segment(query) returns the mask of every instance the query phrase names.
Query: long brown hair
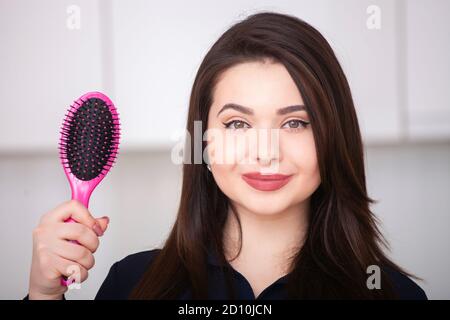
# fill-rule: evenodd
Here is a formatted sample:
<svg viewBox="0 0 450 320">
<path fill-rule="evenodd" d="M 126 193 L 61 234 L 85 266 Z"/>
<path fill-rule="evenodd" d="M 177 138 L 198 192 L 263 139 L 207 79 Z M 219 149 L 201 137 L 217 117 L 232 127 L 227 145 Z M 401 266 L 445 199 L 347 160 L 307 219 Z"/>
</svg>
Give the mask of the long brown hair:
<svg viewBox="0 0 450 320">
<path fill-rule="evenodd" d="M 250 16 L 232 26 L 214 44 L 206 55 L 200 66 L 193 85 L 190 100 L 187 127 L 190 136 L 194 137 L 194 120 L 206 124 L 213 97 L 213 92 L 219 76 L 228 68 L 239 63 L 270 60 L 283 64 L 298 87 L 308 112 L 316 146 L 321 183 L 310 199 L 310 211 L 307 235 L 303 246 L 293 259 L 292 271 L 289 275 L 287 289 L 290 298 L 395 298 L 394 290 L 384 269 L 388 268 L 409 275 L 389 259 L 382 250 L 388 247 L 377 225 L 378 221 L 368 206 L 374 202 L 367 194 L 362 140 L 351 93 L 346 77 L 332 49 L 324 37 L 309 24 L 293 16 L 270 12 L 262 12 Z M 206 252 L 212 249 L 221 260 L 225 261 L 222 239 L 223 230 L 229 209 L 237 216 L 228 199 L 219 188 L 204 164 L 184 164 L 181 199 L 176 220 L 168 238 L 163 247 L 131 294 L 130 299 L 176 299 L 188 288 L 193 299 L 206 299 L 208 295 Z M 382 266 L 382 290 L 369 290 L 366 285 L 367 275 L 366 270 L 369 265 Z M 194 154 L 194 144 L 190 143 L 190 149 L 184 150 L 190 155 Z M 230 298 L 234 296 L 230 285 Z"/>
</svg>

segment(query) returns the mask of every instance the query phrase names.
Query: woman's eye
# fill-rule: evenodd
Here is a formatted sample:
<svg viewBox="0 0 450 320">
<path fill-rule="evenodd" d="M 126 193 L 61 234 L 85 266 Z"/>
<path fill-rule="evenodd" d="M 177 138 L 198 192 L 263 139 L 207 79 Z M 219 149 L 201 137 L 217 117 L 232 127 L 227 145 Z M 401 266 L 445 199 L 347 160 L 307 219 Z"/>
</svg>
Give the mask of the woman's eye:
<svg viewBox="0 0 450 320">
<path fill-rule="evenodd" d="M 246 122 L 238 120 L 234 120 L 227 123 L 224 123 L 225 127 L 225 128 L 238 129 L 250 128 L 250 127 Z"/>
<path fill-rule="evenodd" d="M 290 120 L 283 125 L 283 129 L 284 128 L 295 130 L 299 130 L 305 128 L 309 125 L 309 122 L 308 122 L 301 120 Z M 243 121 L 239 120 L 234 120 L 227 123 L 223 123 L 226 129 L 227 128 L 234 129 L 234 130 L 241 129 L 245 129 L 250 128 L 250 125 Z"/>
<path fill-rule="evenodd" d="M 309 123 L 310 122 L 308 122 L 301 120 L 291 120 L 287 122 L 283 125 L 283 128 L 285 128 L 287 124 L 288 127 L 286 128 L 291 129 L 297 129 L 306 128 Z"/>
</svg>

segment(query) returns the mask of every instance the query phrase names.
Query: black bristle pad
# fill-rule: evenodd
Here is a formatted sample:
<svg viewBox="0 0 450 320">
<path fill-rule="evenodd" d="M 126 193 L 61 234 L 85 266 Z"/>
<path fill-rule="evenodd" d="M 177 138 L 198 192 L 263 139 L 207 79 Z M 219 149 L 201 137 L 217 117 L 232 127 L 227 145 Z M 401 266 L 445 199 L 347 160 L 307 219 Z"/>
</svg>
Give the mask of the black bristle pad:
<svg viewBox="0 0 450 320">
<path fill-rule="evenodd" d="M 99 176 L 103 170 L 110 167 L 115 155 L 113 153 L 116 142 L 115 138 L 117 133 L 115 129 L 114 120 L 108 106 L 103 100 L 96 98 L 90 98 L 83 103 L 70 117 L 63 129 L 63 133 L 65 142 L 62 146 L 63 148 L 62 152 L 71 171 L 78 179 L 85 181 L 91 180 Z"/>
</svg>

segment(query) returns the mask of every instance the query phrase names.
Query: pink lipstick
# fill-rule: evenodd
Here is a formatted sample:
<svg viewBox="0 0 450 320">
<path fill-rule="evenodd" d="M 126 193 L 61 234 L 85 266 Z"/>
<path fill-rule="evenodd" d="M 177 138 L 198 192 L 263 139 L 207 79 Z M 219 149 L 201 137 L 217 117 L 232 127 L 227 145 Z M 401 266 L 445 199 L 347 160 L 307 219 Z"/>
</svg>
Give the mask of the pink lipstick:
<svg viewBox="0 0 450 320">
<path fill-rule="evenodd" d="M 263 175 L 258 172 L 247 173 L 242 175 L 243 180 L 252 187 L 258 190 L 263 191 L 273 191 L 279 189 L 288 183 L 292 175 L 274 174 L 267 174 Z"/>
</svg>

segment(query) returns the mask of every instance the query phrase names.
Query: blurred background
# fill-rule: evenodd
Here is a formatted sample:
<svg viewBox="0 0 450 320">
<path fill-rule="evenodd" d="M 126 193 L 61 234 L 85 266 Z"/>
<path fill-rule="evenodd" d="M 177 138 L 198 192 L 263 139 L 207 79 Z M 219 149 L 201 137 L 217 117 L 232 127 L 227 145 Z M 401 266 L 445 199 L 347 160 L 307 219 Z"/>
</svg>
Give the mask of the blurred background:
<svg viewBox="0 0 450 320">
<path fill-rule="evenodd" d="M 41 215 L 71 197 L 70 188 L 59 161 L 58 153 L 59 129 L 69 104 L 85 92 L 99 90 L 110 96 L 119 110 L 122 126 L 121 152 L 116 165 L 94 192 L 90 202 L 90 210 L 96 216 L 108 215 L 112 221 L 96 255 L 96 264 L 80 290 L 69 290 L 66 299 L 92 299 L 113 263 L 132 253 L 160 246 L 166 238 L 177 211 L 181 184 L 181 167 L 171 162 L 171 151 L 184 131 L 190 91 L 198 67 L 208 49 L 225 30 L 251 13 L 268 10 L 294 15 L 312 24 L 326 37 L 334 49 L 350 82 L 364 139 L 369 196 L 379 201 L 372 208 L 382 222 L 382 229 L 391 244 L 391 255 L 396 262 L 426 281 L 419 283 L 431 299 L 450 299 L 450 137 L 450 0 L 424 0 L 371 1 L 361 0 L 220 1 L 71 0 L 0 0 L 0 299 L 21 299 L 27 294 L 32 248 L 31 234 Z"/>
</svg>

